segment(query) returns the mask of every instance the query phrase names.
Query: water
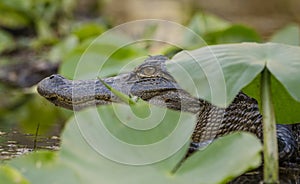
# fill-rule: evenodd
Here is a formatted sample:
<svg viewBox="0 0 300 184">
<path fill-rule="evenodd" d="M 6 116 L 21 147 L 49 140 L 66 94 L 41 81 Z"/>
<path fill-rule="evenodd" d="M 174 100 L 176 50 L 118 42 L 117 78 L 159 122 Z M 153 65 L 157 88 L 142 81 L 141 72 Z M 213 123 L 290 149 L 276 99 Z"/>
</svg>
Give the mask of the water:
<svg viewBox="0 0 300 184">
<path fill-rule="evenodd" d="M 39 135 L 37 136 L 33 134 L 24 133 L 18 132 L 20 131 L 14 130 L 4 131 L 0 129 L 0 160 L 7 160 L 39 149 L 50 150 L 55 150 L 53 151 L 59 150 L 59 148 L 60 138 L 56 135 L 47 136 L 45 135 Z"/>
</svg>

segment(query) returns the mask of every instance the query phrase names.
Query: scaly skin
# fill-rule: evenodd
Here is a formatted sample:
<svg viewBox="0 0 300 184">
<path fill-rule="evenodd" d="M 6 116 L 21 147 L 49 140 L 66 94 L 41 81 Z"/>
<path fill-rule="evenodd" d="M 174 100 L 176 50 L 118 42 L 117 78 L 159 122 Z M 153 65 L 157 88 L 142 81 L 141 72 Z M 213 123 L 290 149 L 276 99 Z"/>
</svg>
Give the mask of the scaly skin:
<svg viewBox="0 0 300 184">
<path fill-rule="evenodd" d="M 252 132 L 262 139 L 262 117 L 258 108 L 257 101 L 241 92 L 236 97 L 230 106 L 226 108 L 219 108 L 203 100 L 195 98 L 182 89 L 180 87 L 173 78 L 166 70 L 165 62 L 169 59 L 163 56 L 153 56 L 146 59 L 144 63 L 137 67 L 131 72 L 104 79 L 103 81 L 124 94 L 137 96 L 153 104 L 167 107 L 172 109 L 190 112 L 198 115 L 197 124 L 192 137 L 191 151 L 195 150 L 216 138 L 234 131 L 245 131 Z M 38 90 L 39 94 L 58 106 L 73 110 L 79 110 L 88 106 L 108 104 L 114 102 L 120 103 L 121 101 L 118 97 L 111 93 L 98 79 L 94 80 L 79 80 L 75 81 L 69 80 L 59 75 L 53 75 L 41 81 L 38 85 Z M 299 162 L 299 146 L 300 124 L 294 125 L 277 125 L 277 130 L 279 146 L 279 157 L 282 162 L 286 160 Z"/>
</svg>

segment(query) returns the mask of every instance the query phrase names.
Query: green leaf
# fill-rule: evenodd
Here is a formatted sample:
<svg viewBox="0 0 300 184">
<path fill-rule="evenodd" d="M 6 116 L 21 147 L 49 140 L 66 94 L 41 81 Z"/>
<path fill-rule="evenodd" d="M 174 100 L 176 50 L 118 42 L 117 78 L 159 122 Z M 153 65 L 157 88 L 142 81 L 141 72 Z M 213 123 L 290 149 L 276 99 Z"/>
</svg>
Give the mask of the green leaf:
<svg viewBox="0 0 300 184">
<path fill-rule="evenodd" d="M 33 184 L 37 184 L 41 183 L 48 184 L 54 183 L 61 184 L 81 184 L 80 179 L 77 174 L 71 168 L 67 166 L 62 162 L 60 160 L 57 153 L 49 151 L 38 151 L 40 152 L 35 152 L 26 156 L 17 158 L 9 162 L 10 165 L 19 170 L 22 174 L 24 176 Z"/>
<path fill-rule="evenodd" d="M 171 62 L 167 63 L 168 70 L 179 84 L 182 88 L 186 90 L 196 97 L 207 100 L 212 103 L 221 107 L 225 107 L 229 105 L 239 91 L 252 82 L 266 66 L 275 78 L 283 85 L 281 86 L 272 85 L 273 92 L 286 90 L 295 101 L 300 102 L 300 58 L 300 48 L 298 47 L 281 44 L 271 43 L 260 44 L 254 43 L 242 43 L 240 44 L 226 44 L 206 47 L 190 51 L 184 51 L 174 56 Z M 276 107 L 285 107 L 289 104 L 285 101 L 281 101 L 279 104 L 275 104 L 275 111 L 280 112 Z M 299 118 L 292 118 L 291 122 L 281 122 L 284 123 L 294 123 L 300 120 Z M 284 116 L 291 116 L 290 112 Z M 282 98 L 290 99 L 287 96 Z M 278 95 L 274 95 L 275 100 Z"/>
<path fill-rule="evenodd" d="M 27 179 L 23 177 L 21 173 L 15 169 L 7 165 L 0 165 L 0 179 L 1 183 L 10 184 L 29 184 L 28 180 Z"/>
<path fill-rule="evenodd" d="M 108 126 L 112 123 L 119 126 L 120 120 L 114 113 L 115 111 L 112 105 L 98 107 L 99 114 L 93 109 L 87 109 L 78 113 L 75 118 L 70 119 L 64 132 L 62 138 L 62 147 L 59 155 L 49 152 L 37 152 L 24 157 L 12 160 L 10 164 L 22 171 L 25 176 L 33 183 L 40 183 L 41 178 L 45 184 L 54 182 L 59 183 L 70 183 L 75 180 L 75 183 L 104 183 L 144 183 L 151 180 L 156 183 L 173 183 L 170 177 L 170 172 L 175 166 L 185 155 L 189 141 L 189 136 L 193 131 L 195 123 L 195 117 L 190 114 L 185 113 L 180 116 L 180 112 L 173 111 L 167 112 L 165 126 L 153 127 L 157 130 L 141 130 L 140 134 L 127 134 L 132 130 L 123 130 L 130 129 L 127 125 L 122 128 L 118 128 L 118 132 L 121 136 L 134 139 L 144 140 L 147 144 L 135 146 L 125 142 L 125 145 L 112 136 L 107 130 L 99 121 L 104 120 Z M 170 134 L 166 137 L 154 145 L 146 142 L 165 135 L 166 130 Z M 129 118 L 133 118 L 134 114 L 128 112 L 131 110 L 127 107 L 119 110 L 126 111 Z M 118 159 L 131 161 L 134 165 L 120 164 Z M 147 160 L 158 162 L 137 166 L 143 162 L 147 162 Z M 138 123 L 146 123 L 151 121 L 140 119 Z M 104 148 L 108 150 L 109 155 L 99 150 Z M 176 126 L 180 127 L 177 131 L 168 128 Z M 157 113 L 152 115 L 152 120 L 157 118 Z M 120 108 L 126 105 L 119 104 L 115 104 Z M 158 111 L 162 112 L 161 108 L 155 107 Z M 145 131 L 149 131 L 153 134 L 151 136 Z M 176 122 L 174 117 L 179 117 Z M 150 125 L 144 124 L 144 127 Z M 109 160 L 113 158 L 117 160 Z M 159 145 L 161 141 L 163 144 Z M 74 173 L 76 177 L 72 176 Z"/>
<path fill-rule="evenodd" d="M 156 183 L 172 183 L 172 179 L 170 182 L 170 171 L 178 161 L 182 159 L 188 146 L 186 144 L 181 150 L 171 157 L 158 163 L 140 166 L 121 164 L 115 161 L 107 159 L 107 155 L 97 151 L 95 144 L 91 144 L 90 139 L 94 136 L 84 137 L 86 135 L 83 134 L 81 125 L 86 125 L 83 121 L 79 127 L 75 123 L 73 118 L 67 128 L 68 130 L 64 134 L 61 155 L 63 157 L 63 161 L 79 173 L 81 178 L 82 183 L 87 183 L 96 184 L 100 181 L 107 184 L 120 183 L 147 183 L 150 181 Z M 87 122 L 91 130 L 96 128 L 97 122 L 91 122 L 91 117 Z M 126 152 L 120 151 L 112 154 L 126 157 L 131 155 L 127 155 Z M 116 151 L 118 148 L 116 144 L 109 144 L 110 148 Z M 155 155 L 165 150 L 152 150 Z M 100 141 L 107 137 L 98 133 L 97 137 L 101 137 Z M 80 115 L 88 117 L 86 113 L 92 110 L 89 110 Z M 135 152 L 140 155 L 137 157 L 143 157 L 142 151 L 141 153 Z M 92 134 L 97 134 L 97 131 L 93 131 Z"/>
<path fill-rule="evenodd" d="M 91 23 L 86 23 L 78 25 L 73 29 L 73 34 L 75 34 L 79 39 L 80 40 L 84 40 L 90 37 L 98 36 L 104 32 L 105 31 L 105 27 L 102 25 L 97 23 L 89 22 Z"/>
<path fill-rule="evenodd" d="M 118 97 L 125 103 L 129 105 L 132 111 L 136 116 L 140 118 L 144 118 L 148 117 L 151 112 L 150 113 L 149 105 L 147 102 L 138 97 L 131 97 L 113 88 L 102 80 L 103 79 L 98 78 L 103 85 L 107 88 L 114 94 Z M 136 124 L 140 124 L 138 120 Z M 125 112 L 122 109 L 121 113 Z M 124 113 L 128 116 L 126 117 L 129 118 L 127 113 Z M 132 121 L 135 123 L 136 123 L 136 121 Z M 154 122 L 156 122 L 155 120 Z M 149 123 L 151 123 L 150 121 Z M 137 99 L 134 99 L 135 98 Z"/>
<path fill-rule="evenodd" d="M 271 42 L 280 43 L 288 44 L 298 46 L 300 45 L 300 34 L 299 25 L 297 24 L 290 24 L 283 28 L 278 31 L 273 35 L 272 36 L 270 40 Z"/>
<path fill-rule="evenodd" d="M 54 32 L 54 30 L 52 30 L 50 24 L 44 20 L 42 19 L 37 19 L 35 25 L 36 23 L 36 29 L 38 36 L 38 40 L 34 43 L 37 47 L 41 45 L 41 46 L 43 45 L 56 43 L 58 40 Z"/>
<path fill-rule="evenodd" d="M 293 99 L 283 86 L 273 75 L 271 78 L 271 83 L 273 87 L 272 93 L 274 106 L 275 106 L 275 112 L 276 122 L 282 124 L 287 124 L 295 122 L 299 122 L 299 115 L 300 103 Z M 261 82 L 261 75 L 258 75 L 250 84 L 243 89 L 243 93 L 244 92 L 248 95 L 256 99 L 261 109 L 261 98 L 260 94 Z"/>
<path fill-rule="evenodd" d="M 135 101 L 131 99 L 128 95 L 124 94 L 121 92 L 115 89 L 106 83 L 100 78 L 98 78 L 99 81 L 114 94 L 118 97 L 124 102 L 128 104 L 135 104 Z"/>
<path fill-rule="evenodd" d="M 12 9 L 16 11 L 23 11 L 30 10 L 30 9 L 32 5 L 32 0 L 25 1 L 21 0 L 1 0 L 0 4 L 0 8 L 7 9 Z"/>
<path fill-rule="evenodd" d="M 66 38 L 57 44 L 53 47 L 51 49 L 48 56 L 51 61 L 60 61 L 64 59 L 65 55 L 68 55 L 65 53 L 68 53 L 75 48 L 78 44 L 78 42 L 79 42 L 77 37 L 73 35 L 67 37 Z"/>
<path fill-rule="evenodd" d="M 259 44 L 251 43 L 246 43 L 242 44 L 229 44 L 210 46 L 190 51 L 183 51 L 179 53 L 172 58 L 171 62 L 167 63 L 167 69 L 179 84 L 183 88 L 196 97 L 207 100 L 212 103 L 222 107 L 225 107 L 230 104 L 238 92 L 249 83 L 261 72 L 264 67 L 264 55 L 259 48 Z"/>
<path fill-rule="evenodd" d="M 229 181 L 235 177 L 240 175 L 246 171 L 260 166 L 261 162 L 261 158 L 260 154 L 262 147 L 259 140 L 254 135 L 247 133 L 235 133 L 219 139 L 214 142 L 206 149 L 202 151 L 197 152 L 190 157 L 184 162 L 176 173 L 177 178 L 178 177 L 187 183 L 196 183 L 195 178 L 201 178 L 200 183 L 212 184 L 219 183 L 225 183 Z"/>
<path fill-rule="evenodd" d="M 230 159 L 230 168 L 238 169 L 233 171 L 226 171 L 231 175 L 213 176 L 218 179 L 214 181 L 225 181 L 259 164 L 259 160 L 260 144 L 258 140 L 245 133 L 241 133 L 221 139 L 207 148 L 208 152 L 207 151 L 195 154 L 190 159 L 183 163 L 183 168 L 176 173 L 172 174 L 173 169 L 185 156 L 189 143 L 188 138 L 195 125 L 195 117 L 189 114 L 170 110 L 167 111 L 163 121 L 166 125 L 147 130 L 141 130 L 140 134 L 131 134 L 130 125 L 124 126 L 120 124 L 123 120 L 121 116 L 116 116 L 119 111 L 112 105 L 101 106 L 96 109 L 90 108 L 76 113 L 76 116 L 70 119 L 63 133 L 62 140 L 62 148 L 58 153 L 46 151 L 32 153 L 7 162 L 11 165 L 21 171 L 24 176 L 33 184 L 39 184 L 42 180 L 44 184 L 57 183 L 81 183 L 98 184 L 99 182 L 108 184 L 121 183 L 129 183 L 133 184 L 146 183 L 168 184 L 195 183 L 206 183 L 207 178 L 201 178 L 204 174 L 212 176 L 215 172 L 228 170 L 228 163 L 224 164 L 224 160 Z M 121 104 L 116 104 L 117 108 L 123 112 L 127 113 L 130 118 L 137 118 L 131 113 L 129 108 Z M 194 169 L 190 166 L 192 159 L 197 159 L 196 166 L 199 159 L 204 165 L 200 164 Z M 126 143 L 129 137 L 137 142 L 139 138 L 141 144 L 144 140 L 144 145 Z M 156 140 L 162 135 L 170 135 L 153 144 L 148 144 Z M 113 127 L 118 129 L 117 133 L 122 135 L 117 138 L 113 131 L 109 132 Z M 201 167 L 204 173 L 199 176 L 192 173 L 198 172 Z M 154 163 L 142 164 L 152 159 L 159 161 Z M 210 165 L 219 167 L 216 171 L 212 172 Z M 246 145 L 248 151 L 244 154 L 240 154 L 241 149 L 243 151 Z M 154 112 L 152 117 L 157 119 L 157 112 Z M 162 111 L 162 108 L 153 106 L 153 108 Z M 141 119 L 138 123 L 147 123 L 152 121 L 145 122 Z M 147 135 L 147 131 L 151 132 L 151 136 Z M 173 149 L 170 154 L 165 154 Z M 243 164 L 240 163 L 243 158 Z M 165 134 L 169 132 L 172 134 Z"/>
<path fill-rule="evenodd" d="M 12 36 L 8 33 L 4 31 L 0 30 L 0 53 L 6 50 L 9 50 L 14 48 L 15 46 L 15 44 Z"/>
<path fill-rule="evenodd" d="M 13 11 L 5 11 L 2 9 L 0 9 L 1 13 L 0 20 L 0 25 L 4 27 L 15 29 L 19 28 L 23 28 L 29 25 L 30 21 L 29 18 L 21 13 Z"/>
<path fill-rule="evenodd" d="M 213 32 L 206 34 L 204 38 L 208 43 L 209 44 L 231 43 L 248 42 L 261 42 L 262 39 L 261 39 L 259 35 L 254 29 L 241 25 L 233 25 L 228 28 L 221 31 Z"/>
<path fill-rule="evenodd" d="M 63 62 L 60 68 L 60 73 L 65 76 L 69 78 L 85 79 L 89 79 L 99 77 L 103 78 L 104 77 L 115 75 L 126 68 L 130 62 L 133 62 L 136 66 L 136 62 L 141 63 L 143 58 L 136 60 L 139 55 L 145 57 L 146 51 L 134 45 L 130 45 L 131 41 L 125 37 L 121 36 L 114 35 L 108 34 L 107 36 L 104 32 L 103 36 L 86 40 L 80 45 L 73 50 L 65 57 Z M 131 70 L 134 67 L 130 67 Z"/>
<path fill-rule="evenodd" d="M 214 32 L 223 30 L 229 27 L 230 27 L 230 23 L 224 20 L 223 20 L 216 16 L 208 14 L 198 13 L 192 19 L 188 25 L 188 29 L 189 28 L 199 35 L 202 36 L 210 32 Z M 188 36 L 192 36 L 190 35 L 186 35 L 186 39 L 188 39 Z"/>
<path fill-rule="evenodd" d="M 183 40 L 183 44 L 185 48 L 194 48 L 207 45 L 204 39 L 205 35 L 209 33 L 221 31 L 229 27 L 230 27 L 230 23 L 217 17 L 213 15 L 200 13 L 197 13 L 192 19 L 188 25 L 187 27 L 192 30 L 190 31 L 185 33 Z"/>
<path fill-rule="evenodd" d="M 194 129 L 196 120 L 192 114 L 170 110 L 150 105 L 151 113 L 148 117 L 141 118 L 141 115 L 136 112 L 132 112 L 130 106 L 121 104 L 114 104 L 111 106 L 102 106 L 98 107 L 98 112 L 90 110 L 81 112 L 76 118 L 79 127 L 87 142 L 93 143 L 93 148 L 100 152 L 105 151 L 107 156 L 111 159 L 116 160 L 123 158 L 121 162 L 134 164 L 154 162 L 157 158 L 159 160 L 160 156 L 170 156 L 187 142 L 189 142 L 189 139 Z M 145 103 L 143 103 L 141 108 L 145 108 Z M 161 150 L 158 152 L 153 152 L 153 150 Z M 124 154 L 120 155 L 120 150 Z M 109 140 L 109 142 L 104 142 Z"/>
</svg>

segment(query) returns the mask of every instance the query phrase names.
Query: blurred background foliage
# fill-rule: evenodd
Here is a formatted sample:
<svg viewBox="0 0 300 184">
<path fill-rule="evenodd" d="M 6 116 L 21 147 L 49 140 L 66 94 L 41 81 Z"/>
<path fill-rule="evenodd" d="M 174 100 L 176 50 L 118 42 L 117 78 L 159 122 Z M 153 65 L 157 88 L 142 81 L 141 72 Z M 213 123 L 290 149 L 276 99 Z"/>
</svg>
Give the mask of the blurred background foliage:
<svg viewBox="0 0 300 184">
<path fill-rule="evenodd" d="M 109 57 L 110 63 L 104 66 L 105 70 L 100 76 L 107 76 L 118 73 L 123 66 L 139 57 L 154 54 L 164 54 L 171 57 L 177 52 L 183 49 L 194 49 L 203 46 L 224 43 L 251 42 L 260 42 L 271 41 L 295 45 L 299 45 L 299 25 L 300 15 L 297 6 L 298 2 L 293 0 L 283 2 L 278 0 L 261 2 L 257 0 L 242 3 L 236 0 L 215 1 L 173 0 L 154 0 L 150 1 L 142 0 L 129 0 L 123 1 L 100 0 L 0 0 L 0 119 L 0 144 L 3 145 L 12 140 L 19 144 L 21 139 L 25 140 L 24 145 L 28 148 L 41 147 L 45 143 L 40 142 L 34 143 L 37 136 L 44 136 L 53 138 L 55 142 L 71 112 L 56 107 L 37 95 L 35 88 L 38 81 L 52 73 L 60 73 L 69 78 L 73 78 L 76 67 L 84 52 L 85 58 L 94 65 L 86 65 L 81 69 L 82 75 L 92 79 L 99 69 L 94 67 L 100 61 L 106 58 L 111 50 L 117 50 Z M 156 27 L 151 27 L 140 30 L 132 28 L 112 37 L 105 42 L 95 43 L 92 48 L 88 47 L 97 37 L 113 27 L 126 22 L 145 18 L 170 20 L 184 25 L 196 33 L 204 40 L 205 44 L 195 41 L 194 35 L 188 34 L 181 35 L 166 28 L 164 32 L 158 33 L 180 41 L 182 48 L 174 46 L 149 42 L 135 43 L 118 49 L 120 44 L 127 40 L 133 39 L 137 34 L 149 35 L 156 34 Z M 1 157 L 5 158 L 9 153 L 1 146 Z M 11 135 L 11 132 L 18 132 L 15 134 Z"/>
</svg>

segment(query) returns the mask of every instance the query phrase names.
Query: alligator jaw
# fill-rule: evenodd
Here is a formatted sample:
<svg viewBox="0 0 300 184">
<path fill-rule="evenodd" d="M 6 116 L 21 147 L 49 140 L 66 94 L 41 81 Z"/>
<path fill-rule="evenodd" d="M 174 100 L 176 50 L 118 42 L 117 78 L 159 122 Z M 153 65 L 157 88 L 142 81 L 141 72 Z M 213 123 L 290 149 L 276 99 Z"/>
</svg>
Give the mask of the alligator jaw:
<svg viewBox="0 0 300 184">
<path fill-rule="evenodd" d="M 110 91 L 103 85 L 99 83 L 100 82 L 96 80 L 92 80 L 80 81 L 82 80 L 75 81 L 69 80 L 57 74 L 55 74 L 46 78 L 39 82 L 37 89 L 38 93 L 49 101 L 58 106 L 66 108 L 72 110 L 79 110 L 86 107 L 96 105 L 101 105 L 108 104 L 112 102 L 112 95 Z"/>
<path fill-rule="evenodd" d="M 92 80 L 69 80 L 57 74 L 55 74 L 42 80 L 38 85 L 37 90 L 39 94 L 54 104 L 68 109 L 75 110 L 79 110 L 86 107 L 96 105 L 101 105 L 110 104 L 111 102 L 115 102 L 119 103 L 122 101 L 102 84 L 98 79 Z M 114 77 L 103 79 L 104 82 L 116 89 L 127 95 L 137 96 L 145 100 L 149 100 L 155 96 L 158 96 L 168 91 L 173 91 L 179 89 L 177 85 L 164 79 L 160 78 L 155 78 L 147 80 L 127 80 L 128 76 L 123 75 Z"/>
</svg>

